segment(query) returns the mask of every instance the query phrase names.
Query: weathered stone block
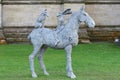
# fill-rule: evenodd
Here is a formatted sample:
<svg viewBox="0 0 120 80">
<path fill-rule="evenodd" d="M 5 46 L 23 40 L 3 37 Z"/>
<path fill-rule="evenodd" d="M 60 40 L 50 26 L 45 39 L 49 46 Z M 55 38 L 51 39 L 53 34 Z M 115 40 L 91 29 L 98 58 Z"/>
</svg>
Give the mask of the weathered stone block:
<svg viewBox="0 0 120 80">
<path fill-rule="evenodd" d="M 79 29 L 78 33 L 79 37 L 79 43 L 90 43 L 90 42 L 87 30 L 85 29 Z"/>
<path fill-rule="evenodd" d="M 48 4 L 53 3 L 51 4 L 55 3 L 53 4 L 57 3 L 61 3 L 61 0 L 5 0 L 1 1 L 5 4 L 5 3 L 8 4 L 39 4 L 50 3 Z"/>
<path fill-rule="evenodd" d="M 19 43 L 20 42 L 21 43 L 28 42 L 27 38 L 7 38 L 7 42 L 10 43 Z"/>
<path fill-rule="evenodd" d="M 81 3 L 85 1 L 83 0 L 63 0 L 65 4 L 66 3 Z"/>
<path fill-rule="evenodd" d="M 14 26 L 18 26 L 16 27 L 23 26 L 34 26 L 36 20 L 38 16 L 41 12 L 42 11 L 45 9 L 49 10 L 48 11 L 49 17 L 46 19 L 45 26 L 56 26 L 57 24 L 57 19 L 56 15 L 59 11 L 60 9 L 60 5 L 55 4 L 57 5 L 55 5 L 46 4 L 42 5 L 3 5 L 3 26 L 8 26 L 6 27 Z"/>
<path fill-rule="evenodd" d="M 3 32 L 4 31 L 0 30 L 0 40 L 5 39 L 4 34 L 3 36 Z"/>
<path fill-rule="evenodd" d="M 1 12 L 2 13 L 1 11 L 3 10 L 1 10 L 2 8 L 0 3 L 0 28 L 2 28 L 2 20 L 1 22 L 2 18 Z"/>
<path fill-rule="evenodd" d="M 112 41 L 116 38 L 114 37 L 120 37 L 120 28 L 118 27 L 113 27 L 115 28 L 111 27 L 112 28 L 108 27 L 106 28 L 99 28 L 91 29 L 93 30 L 88 29 L 88 35 L 90 38 L 90 40 L 95 41 Z"/>
<path fill-rule="evenodd" d="M 2 30 L 0 28 L 0 44 L 6 44 L 7 43 L 5 39 L 5 37 Z"/>
<path fill-rule="evenodd" d="M 120 5 L 118 4 L 110 4 L 112 5 L 106 4 L 101 4 L 103 5 L 96 4 L 92 5 L 88 4 L 86 6 L 86 10 L 92 17 L 95 21 L 97 26 L 109 26 L 120 25 L 120 20 L 119 22 L 120 16 Z"/>
<path fill-rule="evenodd" d="M 4 40 L 0 40 L 0 44 L 7 44 L 6 40 L 2 39 Z"/>
<path fill-rule="evenodd" d="M 89 37 L 86 29 L 79 29 L 78 33 L 79 37 L 80 38 L 85 39 L 89 39 Z"/>
<path fill-rule="evenodd" d="M 120 0 L 85 0 L 85 3 L 119 3 L 120 1 Z"/>
<path fill-rule="evenodd" d="M 80 3 L 86 1 L 84 0 L 3 0 L 3 3 L 9 4 L 7 3 L 12 4 L 24 4 L 22 3 L 26 4 L 24 3 L 29 4 L 42 4 L 47 3 L 51 4 L 64 3 Z"/>
<path fill-rule="evenodd" d="M 30 28 L 26 27 L 22 27 L 16 28 L 18 27 L 14 28 L 10 27 L 5 27 L 4 30 L 4 34 L 8 43 L 22 42 L 28 42 L 29 40 L 27 38 L 28 34 L 32 31 L 33 28 L 28 27 Z"/>
</svg>

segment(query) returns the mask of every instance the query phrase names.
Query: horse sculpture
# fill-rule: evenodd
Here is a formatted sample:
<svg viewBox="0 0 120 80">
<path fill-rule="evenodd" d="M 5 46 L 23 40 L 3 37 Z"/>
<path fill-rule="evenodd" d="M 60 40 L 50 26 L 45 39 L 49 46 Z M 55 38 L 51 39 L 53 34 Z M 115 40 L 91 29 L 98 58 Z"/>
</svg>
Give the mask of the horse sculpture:
<svg viewBox="0 0 120 80">
<path fill-rule="evenodd" d="M 43 72 L 45 75 L 49 75 L 49 74 L 46 70 L 46 68 L 43 61 L 43 55 L 44 53 L 47 49 L 49 47 L 56 49 L 64 49 L 66 52 L 67 66 L 66 64 L 67 76 L 74 79 L 75 78 L 76 78 L 75 74 L 73 72 L 71 58 L 72 47 L 76 46 L 78 43 L 78 30 L 81 22 L 84 22 L 89 26 L 87 27 L 94 28 L 95 24 L 94 20 L 89 16 L 87 12 L 86 13 L 83 6 L 82 8 L 81 6 L 80 11 L 73 13 L 70 18 L 68 22 L 64 27 L 64 28 L 59 31 L 58 30 L 54 30 L 46 28 L 42 28 L 34 29 L 29 35 L 29 39 L 30 39 L 32 44 L 33 44 L 34 49 L 32 53 L 29 57 L 31 71 L 32 73 L 32 77 L 37 77 L 37 74 L 35 73 L 34 66 L 34 58 L 37 54 L 39 51 L 39 55 L 38 58 L 42 68 Z M 56 39 L 60 41 L 59 42 L 57 45 L 55 45 L 56 41 Z"/>
</svg>

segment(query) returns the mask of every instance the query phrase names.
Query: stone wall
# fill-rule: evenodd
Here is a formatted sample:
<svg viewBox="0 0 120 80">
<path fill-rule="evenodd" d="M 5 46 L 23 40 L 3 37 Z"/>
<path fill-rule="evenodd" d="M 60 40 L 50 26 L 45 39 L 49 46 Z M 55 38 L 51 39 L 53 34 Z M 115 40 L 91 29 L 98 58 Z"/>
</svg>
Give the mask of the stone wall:
<svg viewBox="0 0 120 80">
<path fill-rule="evenodd" d="M 2 7 L 1 0 L 0 1 L 0 44 L 6 44 L 5 37 L 3 33 L 2 20 Z"/>
<path fill-rule="evenodd" d="M 88 30 L 88 34 L 89 34 L 91 40 L 98 41 L 98 40 L 101 41 L 113 41 L 115 37 L 120 37 L 120 20 L 119 22 L 120 16 L 120 0 L 86 0 L 86 9 L 91 16 L 93 17 L 96 23 L 96 28 L 93 30 Z"/>
<path fill-rule="evenodd" d="M 86 27 L 84 27 L 80 28 L 79 33 L 80 37 L 80 41 L 89 39 L 92 41 L 111 41 L 115 38 L 114 37 L 120 36 L 120 20 L 119 22 L 120 16 L 120 0 L 2 0 L 2 1 L 0 0 L 0 32 L 0 39 L 4 39 L 7 40 L 8 43 L 15 42 L 28 42 L 27 38 L 26 38 L 33 28 L 37 17 L 38 17 L 39 13 L 45 9 L 47 9 L 49 14 L 49 18 L 47 18 L 45 25 L 47 27 L 48 27 L 52 28 L 57 26 L 57 21 L 56 14 L 62 10 L 64 9 L 71 8 L 73 12 L 78 11 L 80 7 L 80 6 L 85 5 L 86 9 L 87 12 L 92 16 L 96 23 L 96 28 L 91 30 Z M 1 36 L 2 35 L 4 36 Z"/>
</svg>

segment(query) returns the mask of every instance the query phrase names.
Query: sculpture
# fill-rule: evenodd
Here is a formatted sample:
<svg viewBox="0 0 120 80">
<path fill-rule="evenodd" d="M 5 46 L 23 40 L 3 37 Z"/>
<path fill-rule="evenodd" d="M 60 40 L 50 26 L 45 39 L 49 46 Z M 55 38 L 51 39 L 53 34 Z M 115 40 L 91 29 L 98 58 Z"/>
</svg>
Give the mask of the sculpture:
<svg viewBox="0 0 120 80">
<path fill-rule="evenodd" d="M 34 57 L 38 54 L 36 53 L 40 52 L 38 58 L 42 68 L 43 72 L 45 75 L 49 75 L 49 74 L 46 70 L 46 68 L 43 61 L 43 55 L 44 53 L 47 49 L 49 47 L 56 49 L 64 49 L 66 52 L 67 63 L 66 68 L 67 72 L 67 76 L 71 78 L 76 78 L 75 74 L 73 72 L 71 59 L 71 55 L 72 47 L 76 46 L 78 43 L 78 32 L 79 26 L 81 22 L 84 22 L 89 26 L 87 27 L 94 28 L 95 24 L 94 20 L 89 16 L 87 12 L 84 11 L 84 7 L 82 7 L 81 6 L 80 11 L 73 13 L 68 22 L 63 29 L 54 30 L 47 28 L 43 28 L 45 27 L 41 28 L 35 29 L 30 33 L 28 37 L 31 41 L 33 45 L 34 49 L 32 53 L 29 57 L 31 71 L 32 73 L 32 77 L 37 77 L 37 74 L 35 73 L 34 66 Z M 56 39 L 60 41 L 59 42 L 56 46 L 55 42 L 56 44 Z"/>
<path fill-rule="evenodd" d="M 71 9 L 66 9 L 66 10 L 57 14 L 58 20 L 58 25 L 55 32 L 56 32 L 54 35 L 53 33 L 54 37 L 56 37 L 56 41 L 55 46 L 57 46 L 57 45 L 60 41 L 58 39 L 56 34 L 58 34 L 63 28 L 64 30 L 64 22 L 65 18 L 64 20 L 65 15 L 70 14 L 72 14 Z"/>
<path fill-rule="evenodd" d="M 56 29 L 58 29 L 58 30 L 64 27 L 64 22 L 65 18 L 64 20 L 65 15 L 70 14 L 72 14 L 71 9 L 66 9 L 66 10 L 57 14 L 58 20 L 58 25 Z"/>
<path fill-rule="evenodd" d="M 47 10 L 46 8 L 39 16 L 35 24 L 35 28 L 43 28 L 44 26 L 45 21 L 46 17 L 47 15 L 48 17 Z"/>
</svg>

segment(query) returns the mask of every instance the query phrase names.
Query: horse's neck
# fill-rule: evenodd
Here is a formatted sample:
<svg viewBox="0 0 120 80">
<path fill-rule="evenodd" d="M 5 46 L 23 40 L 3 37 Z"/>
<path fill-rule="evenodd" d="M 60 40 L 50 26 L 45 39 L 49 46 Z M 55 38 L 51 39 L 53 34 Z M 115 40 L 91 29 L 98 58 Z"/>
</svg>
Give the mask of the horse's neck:
<svg viewBox="0 0 120 80">
<path fill-rule="evenodd" d="M 68 22 L 65 26 L 65 28 L 69 28 L 67 29 L 74 31 L 72 32 L 77 31 L 77 33 L 79 28 L 79 24 L 78 20 L 77 15 L 73 14 L 75 15 L 72 15 Z"/>
</svg>

